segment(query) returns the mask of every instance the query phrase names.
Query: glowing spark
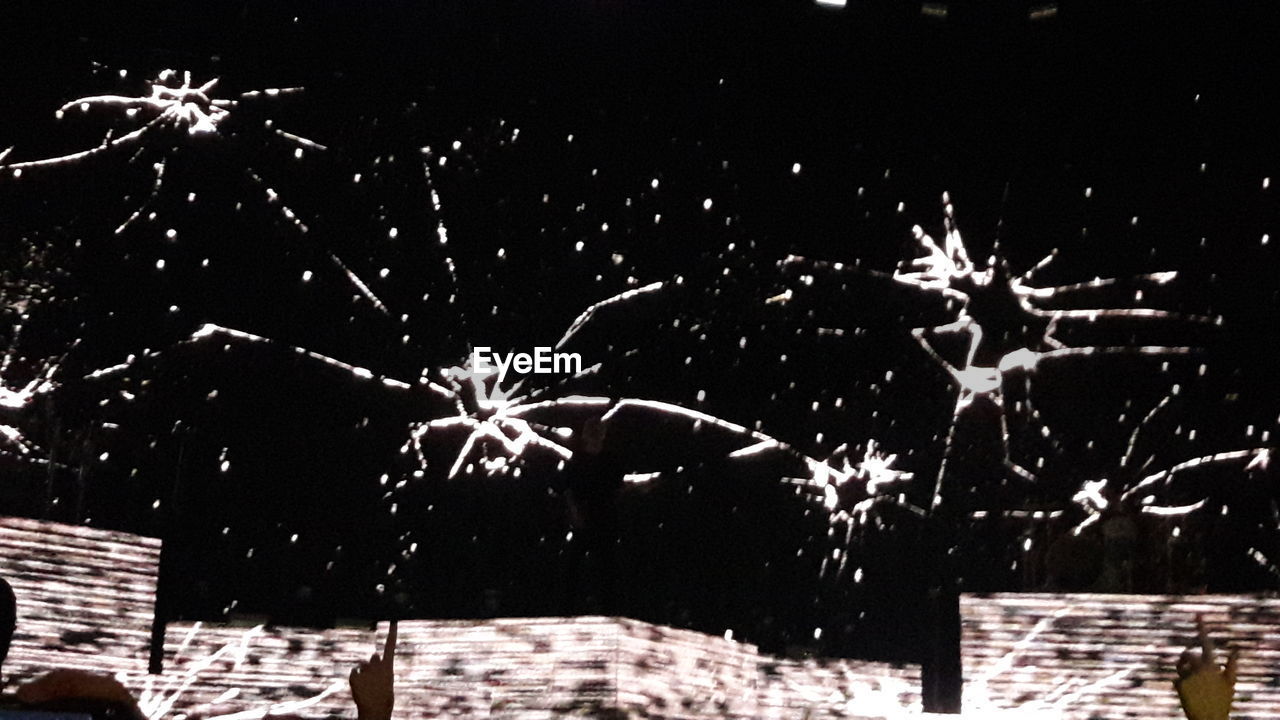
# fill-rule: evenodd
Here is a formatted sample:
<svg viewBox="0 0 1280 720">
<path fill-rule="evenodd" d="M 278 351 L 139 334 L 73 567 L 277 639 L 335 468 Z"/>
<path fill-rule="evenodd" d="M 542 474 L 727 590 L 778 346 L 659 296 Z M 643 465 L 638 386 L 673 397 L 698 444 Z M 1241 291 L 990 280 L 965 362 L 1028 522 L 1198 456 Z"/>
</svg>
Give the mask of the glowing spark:
<svg viewBox="0 0 1280 720">
<path fill-rule="evenodd" d="M 780 263 L 784 268 L 797 264 L 828 271 L 853 271 L 874 277 L 880 277 L 948 300 L 956 315 L 954 321 L 937 326 L 914 328 L 911 335 L 931 359 L 947 372 L 958 391 L 950 427 L 935 484 L 931 508 L 936 510 L 943 501 L 948 459 L 953 455 L 952 445 L 960 417 L 981 397 L 998 408 L 1004 468 L 1013 475 L 1029 481 L 1036 477 L 1010 458 L 1008 420 L 1003 398 L 1005 382 L 1009 373 L 1022 373 L 1029 392 L 1033 375 L 1047 361 L 1085 358 L 1108 355 L 1141 356 L 1190 355 L 1196 348 L 1164 346 L 1070 346 L 1057 336 L 1059 326 L 1076 321 L 1094 322 L 1099 319 L 1168 320 L 1217 325 L 1222 318 L 1175 313 L 1151 308 L 1054 309 L 1043 305 L 1075 293 L 1116 285 L 1118 278 L 1098 278 L 1087 282 L 1051 287 L 1032 285 L 1034 275 L 1052 262 L 1057 253 L 1050 254 L 1021 276 L 1009 277 L 1003 262 L 994 257 L 983 267 L 971 259 L 957 225 L 949 195 L 942 194 L 945 233 L 941 244 L 917 225 L 911 232 L 922 255 L 906 262 L 891 274 L 862 270 L 848 265 L 790 256 Z M 973 301 L 979 297 L 1005 298 L 1024 315 L 1013 320 L 996 317 Z M 967 350 L 959 363 L 950 362 L 936 348 L 934 339 L 951 335 L 967 339 Z M 1158 272 L 1129 279 L 1161 286 L 1175 280 L 1176 272 Z M 1026 345 L 1017 344 L 1017 327 L 1033 325 L 1036 320 L 1045 327 Z"/>
<path fill-rule="evenodd" d="M 188 137 L 220 135 L 220 127 L 234 112 L 240 102 L 261 97 L 275 98 L 281 95 L 302 92 L 301 88 L 273 88 L 242 93 L 234 99 L 213 97 L 217 77 L 197 86 L 192 85 L 191 73 L 164 70 L 148 83 L 149 94 L 135 97 L 108 94 L 83 97 L 64 103 L 54 114 L 60 119 L 73 108 L 83 113 L 95 107 L 123 110 L 126 117 L 131 119 L 143 112 L 149 119 L 142 126 L 113 139 L 110 133 L 95 148 L 55 157 L 4 164 L 8 151 L 0 155 L 0 170 L 9 169 L 16 179 L 27 169 L 62 166 L 77 163 L 108 151 L 137 146 L 141 149 L 157 134 L 176 132 Z M 162 158 L 151 166 L 153 174 L 152 184 L 147 196 L 114 231 L 119 236 L 141 218 L 154 217 L 146 213 L 159 196 L 164 186 L 167 158 Z M 278 193 L 251 167 L 245 169 L 246 178 L 262 190 L 268 205 L 276 206 L 280 216 L 304 235 L 310 230 L 291 208 L 281 203 Z M 329 259 L 375 308 L 385 313 L 385 306 L 333 253 L 326 253 Z M 307 138 L 274 128 L 272 134 L 302 150 L 324 151 L 325 146 Z M 168 148 L 172 143 L 160 136 L 155 145 Z M 140 151 L 129 159 L 130 164 L 140 157 Z M 169 239 L 175 239 L 171 229 Z"/>
</svg>

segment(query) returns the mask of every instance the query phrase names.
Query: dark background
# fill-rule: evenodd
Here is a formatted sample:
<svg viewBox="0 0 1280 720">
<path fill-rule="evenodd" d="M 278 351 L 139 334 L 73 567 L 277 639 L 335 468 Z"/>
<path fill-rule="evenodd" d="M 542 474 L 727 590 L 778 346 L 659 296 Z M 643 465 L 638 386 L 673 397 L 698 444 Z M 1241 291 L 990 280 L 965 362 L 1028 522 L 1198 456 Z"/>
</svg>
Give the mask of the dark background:
<svg viewBox="0 0 1280 720">
<path fill-rule="evenodd" d="M 1146 296 L 1153 307 L 1224 316 L 1222 328 L 1116 325 L 1078 342 L 1190 344 L 1201 352 L 1169 363 L 1121 358 L 1057 365 L 1035 375 L 1032 396 L 1043 418 L 1011 423 L 1011 454 L 1025 466 L 1046 459 L 1036 489 L 991 493 L 995 507 L 1065 507 L 1081 480 L 1113 476 L 1135 423 L 1177 384 L 1180 392 L 1142 437 L 1156 469 L 1205 454 L 1268 444 L 1277 430 L 1278 242 L 1277 201 L 1262 179 L 1280 179 L 1280 133 L 1261 108 L 1273 92 L 1276 13 L 1265 4 L 1062 3 L 1055 17 L 1032 23 L 1025 3 L 954 3 L 941 21 L 909 2 L 854 2 L 837 12 L 801 2 L 603 2 L 7 3 L 0 13 L 0 142 L 19 161 L 82 150 L 137 126 L 105 109 L 53 118 L 61 103 L 90 94 L 144 94 L 144 80 L 163 68 L 187 69 L 224 97 L 267 87 L 305 87 L 304 93 L 244 101 L 213 138 L 156 132 L 135 146 L 0 182 L 8 388 L 18 388 L 54 358 L 59 386 L 16 422 L 50 464 L 4 456 L 0 511 L 131 530 L 166 538 L 162 607 L 170 617 L 209 618 L 260 612 L 283 622 L 331 623 L 337 617 L 533 615 L 602 611 L 583 592 L 583 549 L 572 541 L 564 488 L 588 475 L 667 469 L 661 480 L 620 495 L 617 612 L 783 647 L 913 660 L 932 545 L 916 522 L 891 512 L 847 541 L 819 505 L 795 494 L 782 461 L 728 462 L 717 435 L 638 416 L 610 431 L 610 457 L 589 469 L 532 459 L 521 477 L 444 476 L 461 438 L 437 447 L 424 473 L 403 447 L 414 423 L 453 412 L 423 393 L 397 393 L 270 345 L 180 342 L 207 321 L 243 330 L 406 380 L 462 362 L 472 344 L 512 350 L 552 344 L 585 306 L 638 284 L 682 277 L 661 294 L 603 312 L 573 347 L 603 372 L 564 391 L 664 400 L 761 428 L 818 458 L 874 438 L 920 479 L 909 492 L 926 503 L 951 423 L 956 393 L 907 332 L 949 318 L 938 301 L 869 275 L 821 275 L 810 289 L 776 264 L 790 252 L 888 271 L 914 254 L 909 228 L 918 224 L 941 237 L 941 192 L 949 191 L 973 258 L 999 250 L 1018 273 L 1058 248 L 1045 285 L 1174 269 L 1179 280 Z M 1171 525 L 1144 525 L 1143 561 L 1159 569 L 1147 590 L 1263 591 L 1277 586 L 1274 565 L 1249 559 L 1250 548 L 1276 558 L 1275 473 L 1245 473 L 1237 462 L 1200 476 L 1214 503 L 1170 538 Z M 1024 525 L 961 522 L 964 587 L 975 590 L 1044 588 L 1044 572 L 1027 572 Z M 168 158 L 155 218 L 112 232 L 148 195 L 158 160 Z M 330 252 L 370 284 L 392 313 L 377 313 L 332 266 Z M 264 129 L 265 122 L 329 146 L 295 160 L 292 145 Z M 818 572 L 833 549 L 846 549 L 863 578 Z M 102 381 L 82 376 L 147 349 L 162 352 Z M 1083 307 L 1126 307 L 1130 295 L 1085 295 Z M 1175 584 L 1172 555 L 1200 558 Z M 785 306 L 763 302 L 791 286 L 798 298 Z M 281 202 L 308 225 L 306 234 L 280 216 Z M 434 241 L 437 222 L 448 225 L 449 245 Z"/>
</svg>

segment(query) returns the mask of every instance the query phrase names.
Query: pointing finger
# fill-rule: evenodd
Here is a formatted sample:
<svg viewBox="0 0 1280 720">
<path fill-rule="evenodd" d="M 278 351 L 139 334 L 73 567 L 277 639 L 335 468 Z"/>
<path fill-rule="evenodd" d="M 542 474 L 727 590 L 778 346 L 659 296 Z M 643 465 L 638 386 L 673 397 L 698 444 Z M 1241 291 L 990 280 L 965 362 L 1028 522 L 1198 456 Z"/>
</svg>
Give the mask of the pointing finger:
<svg viewBox="0 0 1280 720">
<path fill-rule="evenodd" d="M 398 636 L 397 620 L 390 620 L 389 627 L 384 649 L 383 657 L 389 665 L 394 663 L 395 653 Z"/>
<path fill-rule="evenodd" d="M 1206 665 L 1212 665 L 1214 662 L 1214 643 L 1208 632 L 1204 622 L 1203 616 L 1198 614 L 1197 617 L 1197 627 L 1202 653 L 1202 662 Z"/>
</svg>

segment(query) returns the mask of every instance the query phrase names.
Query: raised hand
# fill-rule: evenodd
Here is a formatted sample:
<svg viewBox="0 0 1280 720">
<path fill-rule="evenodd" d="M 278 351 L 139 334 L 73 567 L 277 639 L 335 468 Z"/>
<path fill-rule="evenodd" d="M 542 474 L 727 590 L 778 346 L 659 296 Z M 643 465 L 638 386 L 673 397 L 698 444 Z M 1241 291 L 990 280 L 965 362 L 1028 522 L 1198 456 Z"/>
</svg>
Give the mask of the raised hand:
<svg viewBox="0 0 1280 720">
<path fill-rule="evenodd" d="M 1187 720 L 1228 720 L 1233 699 L 1238 655 L 1238 650 L 1231 650 L 1225 668 L 1216 664 L 1214 644 L 1206 629 L 1202 616 L 1197 615 L 1197 629 L 1201 650 L 1198 657 L 1191 648 L 1184 651 L 1177 663 L 1178 679 L 1174 681 Z"/>
<path fill-rule="evenodd" d="M 389 629 L 383 652 L 381 656 L 376 652 L 371 655 L 368 661 L 361 663 L 351 671 L 349 678 L 352 695 L 357 708 L 357 716 L 359 720 L 390 720 L 394 706 L 394 661 L 397 638 L 397 624 L 394 620 L 389 623 Z"/>
</svg>

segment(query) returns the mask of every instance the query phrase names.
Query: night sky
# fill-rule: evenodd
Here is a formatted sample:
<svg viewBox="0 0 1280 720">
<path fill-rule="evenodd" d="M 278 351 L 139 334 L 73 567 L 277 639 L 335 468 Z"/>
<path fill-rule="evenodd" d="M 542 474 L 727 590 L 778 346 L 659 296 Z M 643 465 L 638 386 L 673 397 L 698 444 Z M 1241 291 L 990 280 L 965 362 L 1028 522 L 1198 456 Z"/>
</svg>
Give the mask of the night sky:
<svg viewBox="0 0 1280 720">
<path fill-rule="evenodd" d="M 798 2 L 329 2 L 5 6 L 0 64 L 0 165 L 0 344 L 6 393 L 39 387 L 0 418 L 0 511 L 164 537 L 161 609 L 170 618 L 215 619 L 245 613 L 322 626 L 338 618 L 519 616 L 611 612 L 786 648 L 913 659 L 922 597 L 940 572 L 969 590 L 1100 589 L 1101 522 L 1071 534 L 1089 516 L 1077 494 L 1100 479 L 1119 492 L 1182 462 L 1232 452 L 1152 486 L 1153 506 L 1205 505 L 1182 516 L 1137 515 L 1135 591 L 1266 591 L 1280 586 L 1280 482 L 1267 454 L 1280 436 L 1280 132 L 1261 108 L 1273 93 L 1276 13 L 1259 2 L 1187 12 L 1156 3 L 1063 3 L 1054 16 L 1031 22 L 1026 3 L 954 3 L 940 20 L 913 3 L 868 0 L 838 11 Z M 516 456 L 482 440 L 449 477 L 469 430 L 434 426 L 414 449 L 425 422 L 475 413 L 428 389 L 480 345 L 504 352 L 553 345 L 591 304 L 658 282 L 661 287 L 600 308 L 564 347 L 599 369 L 578 379 L 531 375 L 522 388 L 555 403 L 524 416 L 574 459 L 530 446 Z M 218 77 L 208 96 L 241 97 L 211 132 L 192 133 L 190 119 L 161 121 L 130 138 L 160 111 L 97 104 L 54 111 L 83 96 L 144 97 L 162 70 L 190 71 L 192 87 Z M 923 255 L 912 227 L 944 241 L 944 191 L 977 271 L 996 255 L 994 287 L 949 286 L 970 304 L 892 276 Z M 1003 411 L 986 392 L 958 410 L 963 390 L 935 357 L 963 368 L 970 336 L 939 331 L 968 313 L 984 332 L 970 367 L 991 370 L 1016 350 L 1128 348 L 1049 359 L 999 376 Z M 854 477 L 827 504 L 808 460 L 858 463 L 872 442 L 910 477 L 874 493 Z M 1156 309 L 1166 316 L 1051 319 L 1026 311 L 999 277 L 1021 275 L 1057 251 L 1026 285 L 1045 289 L 1109 277 L 1119 282 L 1055 294 L 1039 310 Z M 598 455 L 582 452 L 584 431 L 608 406 L 570 407 L 572 396 L 664 402 L 618 406 Z M 742 456 L 759 438 L 664 410 L 676 406 L 751 428 L 787 444 Z M 15 171 L 8 166 L 97 148 L 107 136 L 120 144 L 83 158 Z M 995 517 L 1018 510 L 1061 513 L 1036 522 Z M 850 530 L 856 502 L 884 497 Z M 292 347 L 370 371 L 370 379 Z M 945 457 L 944 491 L 930 508 Z"/>
</svg>

